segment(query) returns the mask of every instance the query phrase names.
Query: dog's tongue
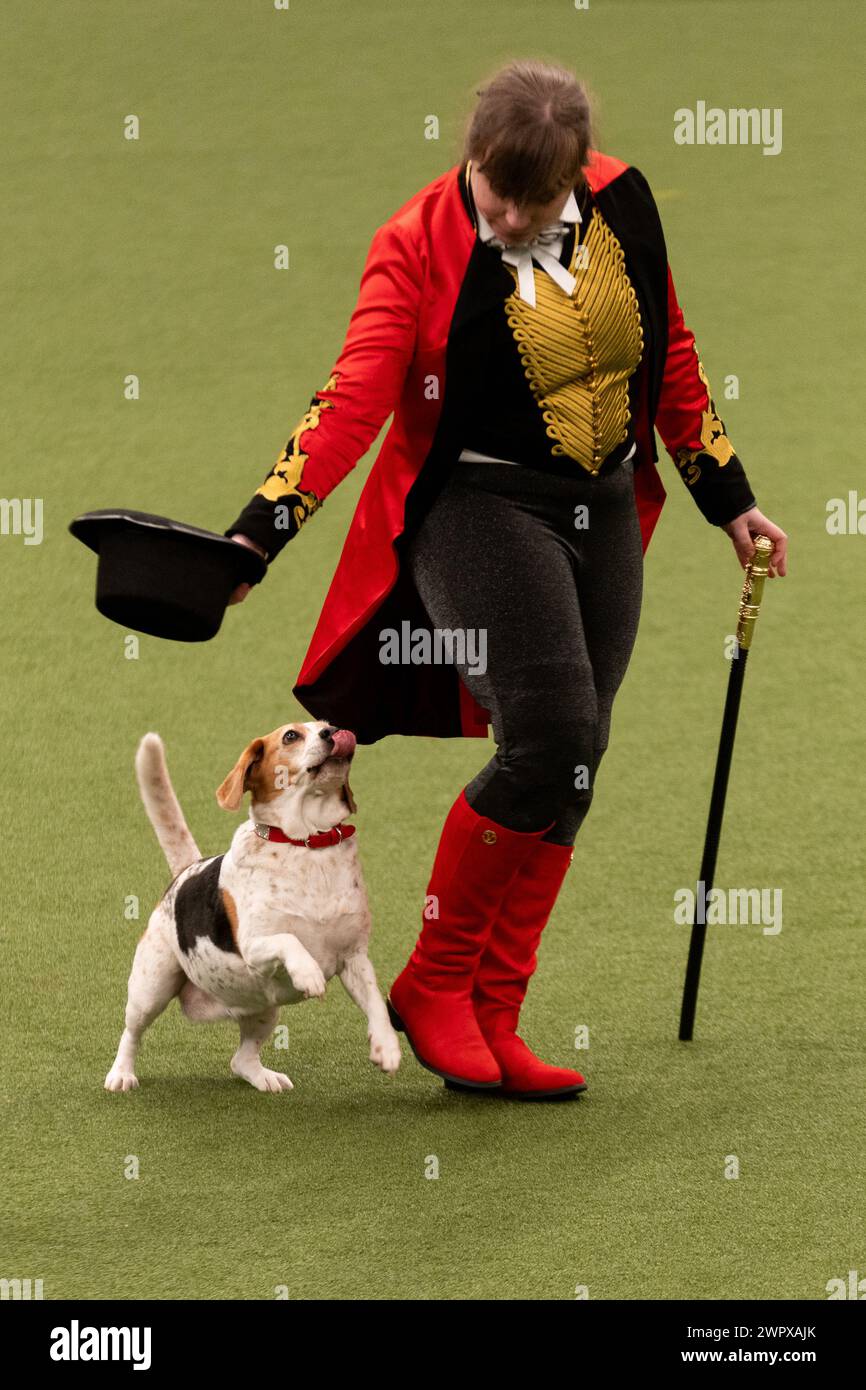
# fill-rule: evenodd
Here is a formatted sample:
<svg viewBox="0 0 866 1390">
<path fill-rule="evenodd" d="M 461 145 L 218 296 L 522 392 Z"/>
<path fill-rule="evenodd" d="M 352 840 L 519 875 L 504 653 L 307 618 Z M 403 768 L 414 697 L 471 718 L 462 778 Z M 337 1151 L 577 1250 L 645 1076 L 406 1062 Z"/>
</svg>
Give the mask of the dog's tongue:
<svg viewBox="0 0 866 1390">
<path fill-rule="evenodd" d="M 356 745 L 356 740 L 355 736 L 351 731 L 344 729 L 338 729 L 333 736 L 333 755 L 340 756 L 350 756 L 354 753 Z"/>
</svg>

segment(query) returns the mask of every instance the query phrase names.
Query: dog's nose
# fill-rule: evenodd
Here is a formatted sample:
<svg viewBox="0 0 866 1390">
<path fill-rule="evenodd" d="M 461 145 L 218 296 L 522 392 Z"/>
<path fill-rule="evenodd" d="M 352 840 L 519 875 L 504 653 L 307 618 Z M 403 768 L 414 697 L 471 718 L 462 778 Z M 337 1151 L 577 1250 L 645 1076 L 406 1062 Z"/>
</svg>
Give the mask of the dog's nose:
<svg viewBox="0 0 866 1390">
<path fill-rule="evenodd" d="M 320 731 L 320 738 L 326 741 L 332 741 L 335 734 L 339 731 L 334 727 L 328 726 L 321 730 Z"/>
</svg>

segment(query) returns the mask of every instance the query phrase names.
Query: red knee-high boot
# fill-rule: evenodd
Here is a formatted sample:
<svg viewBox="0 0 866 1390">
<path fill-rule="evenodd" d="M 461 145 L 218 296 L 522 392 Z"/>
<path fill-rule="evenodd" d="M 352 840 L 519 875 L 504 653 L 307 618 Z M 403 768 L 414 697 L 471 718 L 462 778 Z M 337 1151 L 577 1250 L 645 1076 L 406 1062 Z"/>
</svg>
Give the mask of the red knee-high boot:
<svg viewBox="0 0 866 1390">
<path fill-rule="evenodd" d="M 409 962 L 391 987 L 387 1003 L 393 1026 L 405 1033 L 421 1065 L 450 1081 L 475 1088 L 496 1087 L 501 1081 L 500 1068 L 483 1035 L 473 1009 L 472 992 L 477 967 L 492 926 L 513 879 L 549 825 L 536 832 L 515 832 L 475 813 L 461 790 L 445 821 L 426 894 L 438 903 L 438 917 L 426 917 Z"/>
<path fill-rule="evenodd" d="M 538 946 L 573 855 L 572 847 L 539 840 L 526 858 L 511 885 L 491 931 L 476 974 L 472 1003 L 483 1035 L 502 1072 L 502 1091 L 516 1098 L 543 1099 L 577 1093 L 587 1088 L 580 1072 L 543 1063 L 516 1034 L 518 1019 L 529 981 L 536 968 Z"/>
</svg>

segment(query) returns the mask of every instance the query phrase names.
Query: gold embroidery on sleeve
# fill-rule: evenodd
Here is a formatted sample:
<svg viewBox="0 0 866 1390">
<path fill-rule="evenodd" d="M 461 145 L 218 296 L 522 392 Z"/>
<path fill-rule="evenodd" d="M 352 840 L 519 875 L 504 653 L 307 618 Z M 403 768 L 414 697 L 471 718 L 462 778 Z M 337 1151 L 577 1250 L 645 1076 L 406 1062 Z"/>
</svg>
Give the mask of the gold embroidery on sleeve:
<svg viewBox="0 0 866 1390">
<path fill-rule="evenodd" d="M 293 512 L 298 527 L 322 505 L 322 501 L 311 492 L 302 490 L 299 486 L 305 464 L 309 455 L 300 449 L 300 437 L 303 433 L 318 428 L 323 410 L 334 408 L 334 403 L 314 395 L 310 405 L 293 432 L 270 474 L 256 493 L 271 501 L 280 501 L 294 497 Z M 335 371 L 321 390 L 328 391 L 334 389 L 339 376 Z"/>
<path fill-rule="evenodd" d="M 702 456 L 709 455 L 716 460 L 719 468 L 724 467 L 734 455 L 734 449 L 726 434 L 724 425 L 717 413 L 712 397 L 710 384 L 698 354 L 697 344 L 693 344 L 694 351 L 698 359 L 698 374 L 707 392 L 708 408 L 703 411 L 700 436 L 702 448 L 695 450 L 680 449 L 677 453 L 676 465 L 690 487 L 701 477 L 701 469 L 697 460 Z"/>
</svg>

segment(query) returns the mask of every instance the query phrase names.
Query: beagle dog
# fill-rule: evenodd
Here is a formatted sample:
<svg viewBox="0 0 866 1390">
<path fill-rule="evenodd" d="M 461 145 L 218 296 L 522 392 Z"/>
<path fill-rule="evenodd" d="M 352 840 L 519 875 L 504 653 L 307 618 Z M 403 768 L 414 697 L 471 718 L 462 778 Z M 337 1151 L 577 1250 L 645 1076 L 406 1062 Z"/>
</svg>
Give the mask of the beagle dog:
<svg viewBox="0 0 866 1390">
<path fill-rule="evenodd" d="M 142 737 L 136 756 L 136 771 L 143 802 L 174 877 L 152 914 L 137 948 L 129 981 L 125 1025 L 115 1060 L 103 1084 L 108 1091 L 126 1091 L 139 1086 L 134 1064 L 141 1036 L 175 996 L 191 1021 L 237 1020 L 241 1039 L 230 1070 L 264 1093 L 291 1090 L 290 1078 L 261 1064 L 260 1049 L 275 1027 L 280 1005 L 324 996 L 327 982 L 335 973 L 367 1018 L 371 1060 L 388 1074 L 399 1067 L 400 1046 L 386 1011 L 367 952 L 370 916 L 353 826 L 344 823 L 357 809 L 347 780 L 356 742 L 353 733 L 317 721 L 286 724 L 249 744 L 215 794 L 222 809 L 236 811 L 250 792 L 250 818 L 236 829 L 227 853 L 203 859 L 189 830 L 169 779 L 162 740 L 153 732 Z"/>
</svg>

